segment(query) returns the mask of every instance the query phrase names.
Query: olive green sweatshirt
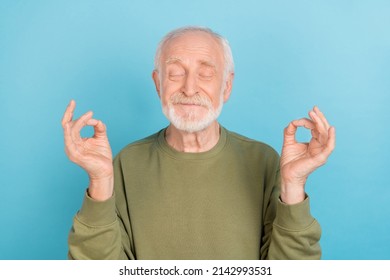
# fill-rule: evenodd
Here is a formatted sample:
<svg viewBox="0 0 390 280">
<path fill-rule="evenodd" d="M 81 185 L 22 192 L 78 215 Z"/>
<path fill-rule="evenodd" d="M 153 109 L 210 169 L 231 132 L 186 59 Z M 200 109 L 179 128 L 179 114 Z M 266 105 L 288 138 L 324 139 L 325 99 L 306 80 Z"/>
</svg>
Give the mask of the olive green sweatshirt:
<svg viewBox="0 0 390 280">
<path fill-rule="evenodd" d="M 165 130 L 127 146 L 118 154 L 114 161 L 114 196 L 105 202 L 96 202 L 86 195 L 82 207 L 75 217 L 69 237 L 69 259 L 184 259 L 319 259 L 321 255 L 319 243 L 321 232 L 319 224 L 310 214 L 309 199 L 295 205 L 286 205 L 279 200 L 280 177 L 279 172 L 279 156 L 273 149 L 266 145 L 221 128 L 221 134 L 218 144 L 207 152 L 197 153 L 178 152 L 168 145 L 164 136 Z"/>
</svg>

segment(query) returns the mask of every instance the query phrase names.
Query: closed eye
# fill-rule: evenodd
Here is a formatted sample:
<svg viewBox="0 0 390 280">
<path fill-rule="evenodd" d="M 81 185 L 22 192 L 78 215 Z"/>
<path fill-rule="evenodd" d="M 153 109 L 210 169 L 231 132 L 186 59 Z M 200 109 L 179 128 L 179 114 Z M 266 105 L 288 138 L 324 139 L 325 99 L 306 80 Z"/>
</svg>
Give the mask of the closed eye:
<svg viewBox="0 0 390 280">
<path fill-rule="evenodd" d="M 182 79 L 185 75 L 185 73 L 183 72 L 172 72 L 168 74 L 169 78 L 170 79 L 176 81 Z"/>
<path fill-rule="evenodd" d="M 207 80 L 211 80 L 215 75 L 214 71 L 201 71 L 199 74 L 200 79 Z"/>
</svg>

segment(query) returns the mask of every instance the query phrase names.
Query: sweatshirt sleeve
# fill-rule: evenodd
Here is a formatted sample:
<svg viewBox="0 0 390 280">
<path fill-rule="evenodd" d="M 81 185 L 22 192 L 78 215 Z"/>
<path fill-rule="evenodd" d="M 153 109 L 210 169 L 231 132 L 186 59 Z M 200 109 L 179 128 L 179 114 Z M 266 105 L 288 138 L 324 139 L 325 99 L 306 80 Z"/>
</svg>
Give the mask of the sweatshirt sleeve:
<svg viewBox="0 0 390 280">
<path fill-rule="evenodd" d="M 291 259 L 295 260 L 310 259 L 321 259 L 321 248 L 319 243 L 321 235 L 321 229 L 319 224 L 316 219 L 313 218 L 310 212 L 310 203 L 308 196 L 303 202 L 293 205 L 288 205 L 277 199 L 276 216 L 273 224 L 270 244 L 267 259 Z"/>
<path fill-rule="evenodd" d="M 283 203 L 280 198 L 280 189 L 281 181 L 279 165 L 279 156 L 278 160 L 274 160 L 269 166 L 273 166 L 267 174 L 267 185 L 265 193 L 263 214 L 264 228 L 261 248 L 260 249 L 261 259 L 280 260 L 300 260 L 321 259 L 321 253 L 320 240 L 321 234 L 321 227 L 315 218 L 311 215 L 310 208 L 310 198 L 306 195 L 305 200 L 298 204 L 290 205 Z"/>
<path fill-rule="evenodd" d="M 122 248 L 120 224 L 117 217 L 115 207 L 115 195 L 109 199 L 103 202 L 95 201 L 86 194 L 81 208 L 74 218 L 73 225 L 70 232 L 68 242 L 69 248 L 68 259 L 93 259 L 97 260 L 106 259 L 127 259 Z"/>
<path fill-rule="evenodd" d="M 100 260 L 111 259 L 115 260 L 122 259 L 135 259 L 133 252 L 131 228 L 127 211 L 127 204 L 125 196 L 123 174 L 120 161 L 117 157 L 114 161 L 114 195 L 109 199 L 102 202 L 94 200 L 88 196 L 86 192 L 82 206 L 79 212 L 75 216 L 68 240 L 69 249 L 68 256 L 69 259 L 89 259 Z"/>
</svg>

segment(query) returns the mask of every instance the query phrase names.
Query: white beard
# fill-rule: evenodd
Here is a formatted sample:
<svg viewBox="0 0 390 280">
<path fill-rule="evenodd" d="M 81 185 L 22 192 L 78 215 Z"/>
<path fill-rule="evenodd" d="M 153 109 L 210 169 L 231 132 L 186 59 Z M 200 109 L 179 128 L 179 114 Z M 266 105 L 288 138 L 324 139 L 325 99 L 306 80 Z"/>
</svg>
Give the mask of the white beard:
<svg viewBox="0 0 390 280">
<path fill-rule="evenodd" d="M 174 126 L 178 129 L 189 133 L 198 132 L 203 130 L 210 126 L 219 116 L 222 110 L 223 104 L 223 91 L 221 91 L 220 98 L 218 108 L 214 109 L 212 105 L 211 100 L 206 96 L 202 96 L 198 94 L 191 97 L 187 97 L 181 93 L 176 93 L 172 95 L 167 105 L 161 107 L 164 114 L 171 123 Z M 207 109 L 207 113 L 202 117 L 198 116 L 197 112 L 190 112 L 183 116 L 178 115 L 174 108 L 174 104 L 179 104 L 183 103 L 200 105 Z"/>
</svg>

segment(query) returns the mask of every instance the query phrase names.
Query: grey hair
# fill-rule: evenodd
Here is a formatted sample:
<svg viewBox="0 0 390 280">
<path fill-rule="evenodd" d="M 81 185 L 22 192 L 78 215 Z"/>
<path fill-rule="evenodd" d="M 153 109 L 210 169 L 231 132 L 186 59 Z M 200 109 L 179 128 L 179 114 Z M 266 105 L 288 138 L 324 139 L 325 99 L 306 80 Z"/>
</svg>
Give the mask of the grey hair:
<svg viewBox="0 0 390 280">
<path fill-rule="evenodd" d="M 160 42 L 157 48 L 155 56 L 154 63 L 155 71 L 159 72 L 160 68 L 162 50 L 169 41 L 173 39 L 181 36 L 188 33 L 195 32 L 204 32 L 210 35 L 214 38 L 220 43 L 223 50 L 223 54 L 225 62 L 224 65 L 224 79 L 226 79 L 229 73 L 234 73 L 234 63 L 231 49 L 228 41 L 224 37 L 210 29 L 210 28 L 198 26 L 186 26 L 173 30 L 163 37 Z"/>
</svg>

